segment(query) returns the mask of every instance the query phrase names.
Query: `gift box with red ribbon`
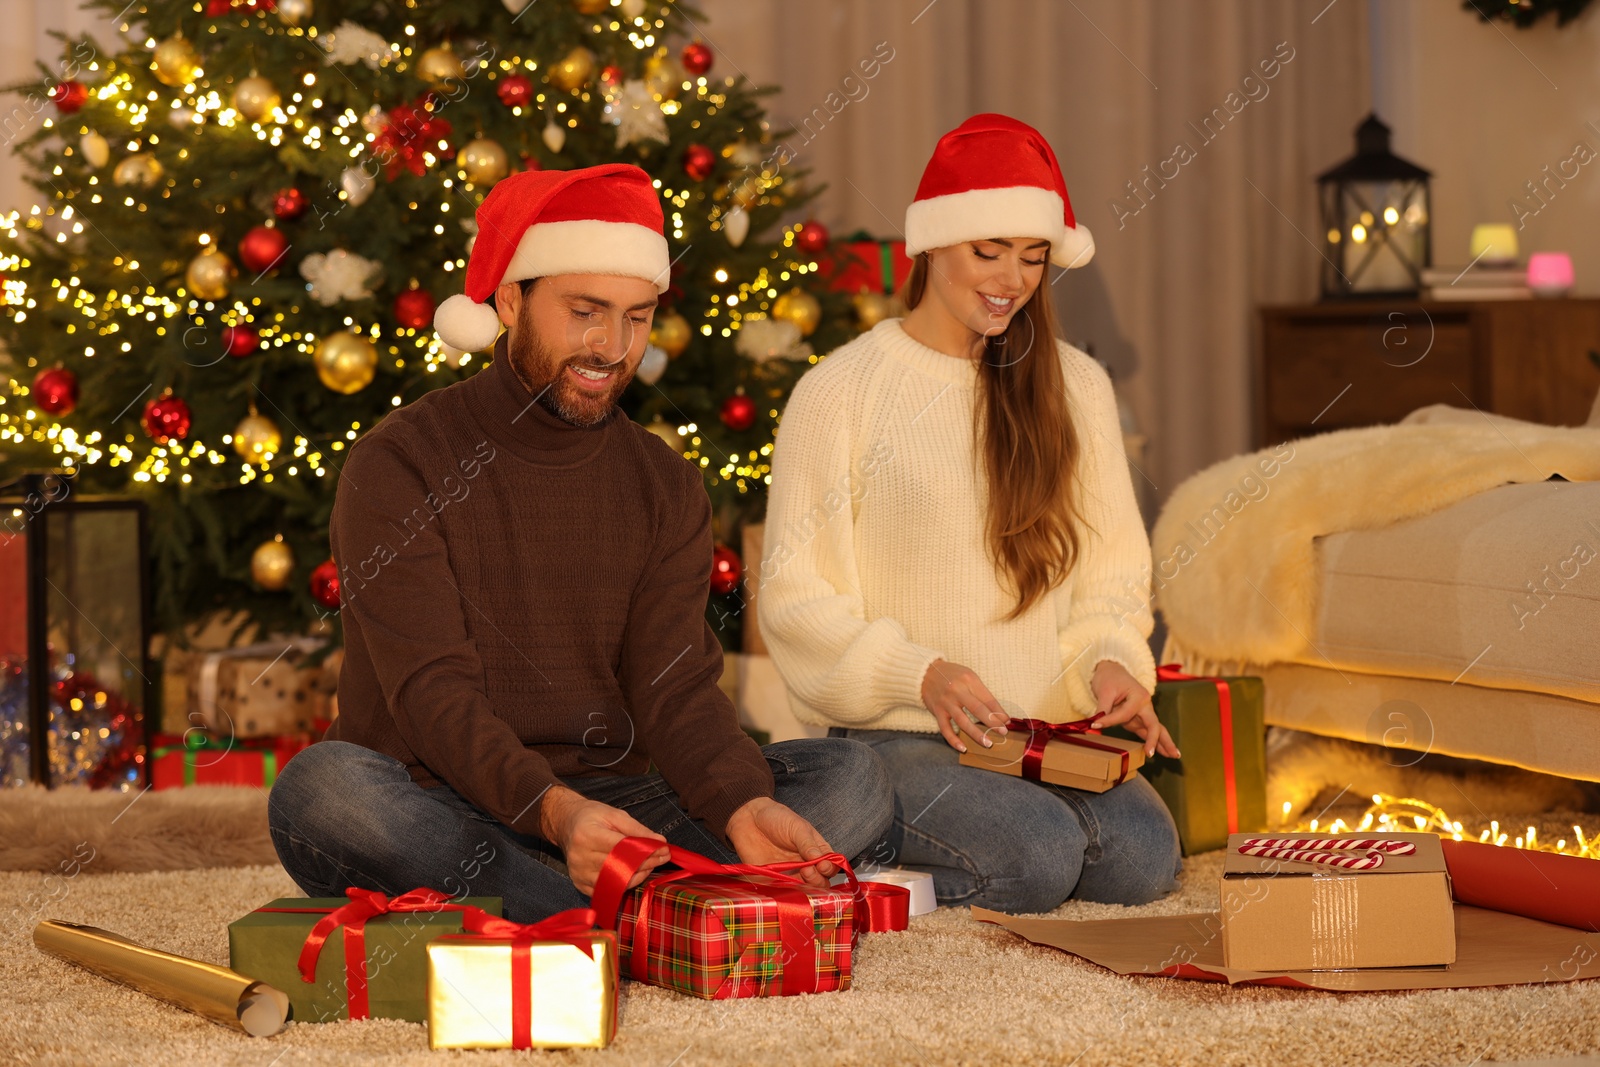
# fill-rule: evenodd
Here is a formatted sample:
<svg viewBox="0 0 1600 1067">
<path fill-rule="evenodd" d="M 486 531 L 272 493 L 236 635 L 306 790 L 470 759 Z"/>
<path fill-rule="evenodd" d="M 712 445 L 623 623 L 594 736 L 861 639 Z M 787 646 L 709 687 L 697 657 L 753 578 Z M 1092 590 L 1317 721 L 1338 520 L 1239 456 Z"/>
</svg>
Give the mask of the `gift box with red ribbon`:
<svg viewBox="0 0 1600 1067">
<path fill-rule="evenodd" d="M 834 853 L 811 861 L 765 865 L 721 864 L 684 849 L 670 847 L 671 861 L 679 870 L 657 873 L 632 891 L 624 891 L 631 878 L 663 844 L 647 838 L 626 838 L 615 847 L 597 879 L 593 903 L 601 928 L 615 928 L 623 976 L 708 999 L 775 996 L 849 989 L 852 979 L 853 948 L 860 933 L 907 928 L 910 893 L 901 885 L 857 882 L 844 857 Z M 787 872 L 826 861 L 848 873 L 848 884 L 818 888 Z"/>
<path fill-rule="evenodd" d="M 1183 756 L 1179 760 L 1157 755 L 1140 770 L 1163 798 L 1176 823 L 1184 854 L 1191 855 L 1225 847 L 1230 833 L 1253 833 L 1267 829 L 1264 739 L 1264 685 L 1259 676 L 1206 677 L 1187 674 L 1175 664 L 1158 667 L 1158 683 L 1152 698 L 1157 715 Z M 1132 738 L 1132 733 L 1116 727 L 1115 733 Z"/>
<path fill-rule="evenodd" d="M 500 897 L 454 899 L 431 889 L 419 889 L 391 898 L 379 893 L 352 887 L 345 898 L 280 898 L 229 924 L 230 968 L 284 992 L 290 999 L 294 1022 L 323 1022 L 341 1019 L 396 1018 L 420 1022 L 428 1018 L 426 945 L 438 936 L 465 931 L 464 915 L 474 912 L 498 916 L 502 906 Z"/>
<path fill-rule="evenodd" d="M 165 789 L 196 785 L 236 785 L 269 788 L 287 761 L 314 741 L 310 734 L 252 739 L 214 737 L 196 728 L 183 735 L 157 734 L 152 739 L 149 753 L 152 788 Z"/>
<path fill-rule="evenodd" d="M 534 924 L 519 924 L 471 908 L 463 914 L 464 934 L 444 934 L 427 944 L 429 1048 L 547 1048 L 606 1047 L 615 1035 L 618 1003 L 618 967 L 614 934 L 595 929 L 596 917 L 592 909 L 571 909 Z"/>
<path fill-rule="evenodd" d="M 1004 738 L 991 731 L 992 748 L 984 749 L 970 743 L 959 759 L 960 764 L 1048 783 L 1102 793 L 1128 779 L 1145 761 L 1141 742 L 1100 734 L 1094 724 L 1102 717 L 1103 712 L 1086 719 L 1063 723 L 1052 723 L 1029 718 L 1010 718 Z"/>
</svg>

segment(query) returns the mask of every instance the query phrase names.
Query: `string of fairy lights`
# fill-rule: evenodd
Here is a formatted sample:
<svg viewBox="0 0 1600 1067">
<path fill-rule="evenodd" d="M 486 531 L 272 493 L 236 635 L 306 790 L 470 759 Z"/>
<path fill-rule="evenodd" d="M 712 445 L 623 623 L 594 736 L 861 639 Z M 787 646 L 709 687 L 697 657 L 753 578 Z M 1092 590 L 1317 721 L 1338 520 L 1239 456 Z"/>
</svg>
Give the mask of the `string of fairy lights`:
<svg viewBox="0 0 1600 1067">
<path fill-rule="evenodd" d="M 199 471 L 232 466 L 241 485 L 283 477 L 326 477 L 328 454 L 341 451 L 362 432 L 359 421 L 319 442 L 298 434 L 241 460 L 228 433 L 215 447 L 199 439 L 158 442 L 126 432 L 118 442 L 101 430 L 82 433 L 31 404 L 28 386 L 14 378 L 0 394 L 0 442 L 48 444 L 64 468 L 100 464 L 131 467 L 134 482 L 192 482 Z M 311 152 L 342 151 L 354 160 L 371 151 L 380 128 L 351 108 L 326 116 L 316 72 L 305 72 L 290 95 L 253 120 L 217 91 L 200 84 L 206 73 L 197 60 L 166 103 L 154 89 L 140 95 L 131 72 L 107 62 L 103 82 L 90 92 L 101 102 L 112 102 L 128 128 L 119 138 L 135 156 L 161 142 L 155 123 L 210 125 L 278 147 L 290 141 Z M 130 277 L 126 286 L 95 293 L 76 275 L 49 281 L 56 302 L 84 319 L 65 324 L 66 337 L 82 341 L 84 358 L 103 358 L 133 351 L 126 324 L 143 319 L 159 338 L 196 327 L 214 329 L 252 323 L 262 348 L 289 349 L 310 359 L 324 338 L 294 325 L 299 306 L 262 314 L 260 297 L 206 300 L 181 283 L 170 294 L 144 283 L 138 260 L 117 255 L 112 264 Z M 703 337 L 731 338 L 746 320 L 768 317 L 781 289 L 818 269 L 818 264 L 796 250 L 796 225 L 785 228 L 771 259 L 749 280 L 736 280 L 720 267 L 712 275 L 724 291 L 712 293 L 697 331 Z M 746 493 L 753 484 L 770 484 L 772 441 L 746 452 L 723 453 L 692 420 L 668 426 L 685 458 Z M 398 370 L 419 359 L 429 373 L 470 363 L 473 354 L 450 351 L 428 328 L 368 326 L 345 316 L 345 330 L 384 348 Z M 118 195 L 98 174 L 89 174 L 85 189 L 57 188 L 51 204 L 0 216 L 0 229 L 15 240 L 23 229 L 43 231 L 49 219 L 59 221 L 54 240 L 62 245 L 86 228 L 71 202 L 83 191 L 92 205 Z M 707 206 L 708 229 L 725 230 L 730 212 L 767 202 L 787 180 L 773 167 L 762 167 Z M 428 148 L 426 173 L 438 177 L 435 235 L 442 235 L 452 214 L 466 214 L 460 197 L 476 188 L 462 167 L 435 168 L 441 158 Z M 39 296 L 17 272 L 33 265 L 21 254 L 0 255 L 0 304 L 20 323 L 39 306 Z M 684 111 L 679 92 L 692 93 L 710 116 L 726 105 L 731 76 L 720 86 L 700 75 L 652 97 L 668 117 Z M 605 25 L 640 51 L 655 49 L 664 19 L 616 13 Z M 685 216 L 698 190 L 671 188 L 656 180 L 673 239 L 685 237 Z M 574 129 L 579 121 L 555 88 L 535 94 L 533 103 Z M 485 65 L 490 79 L 540 70 L 536 59 L 514 56 Z M 387 43 L 398 70 L 413 56 L 414 25 L 405 26 L 406 41 Z M 261 32 L 317 37 L 316 26 L 272 25 L 268 20 Z M 62 117 L 63 134 L 98 135 L 86 123 L 73 126 Z M 465 270 L 466 257 L 460 254 L 439 264 L 446 273 Z M 201 231 L 197 253 L 216 248 L 217 232 Z M 134 195 L 122 193 L 123 206 L 145 211 L 147 206 Z M 158 195 L 168 199 L 180 187 L 168 176 Z M 421 193 L 408 206 L 414 211 L 430 209 Z M 592 96 L 586 87 L 569 95 L 588 102 Z M 146 164 L 161 178 L 159 163 L 146 154 Z M 99 73 L 102 63 L 95 59 L 85 69 Z M 534 108 L 512 107 L 517 117 Z M 70 142 L 61 151 L 74 156 Z"/>
<path fill-rule="evenodd" d="M 1371 803 L 1353 824 L 1338 816 L 1323 826 L 1322 819 L 1314 818 L 1297 826 L 1295 832 L 1324 833 L 1329 834 L 1377 832 L 1429 832 L 1456 841 L 1473 841 L 1505 847 L 1600 859 L 1600 835 L 1585 832 L 1580 825 L 1572 825 L 1573 838 L 1559 837 L 1553 843 L 1541 835 L 1535 825 L 1529 824 L 1520 834 L 1492 819 L 1476 833 L 1467 829 L 1463 822 L 1451 818 L 1442 808 L 1420 799 L 1376 793 L 1371 796 Z M 1286 819 L 1292 812 L 1292 804 L 1285 801 L 1283 813 Z"/>
</svg>

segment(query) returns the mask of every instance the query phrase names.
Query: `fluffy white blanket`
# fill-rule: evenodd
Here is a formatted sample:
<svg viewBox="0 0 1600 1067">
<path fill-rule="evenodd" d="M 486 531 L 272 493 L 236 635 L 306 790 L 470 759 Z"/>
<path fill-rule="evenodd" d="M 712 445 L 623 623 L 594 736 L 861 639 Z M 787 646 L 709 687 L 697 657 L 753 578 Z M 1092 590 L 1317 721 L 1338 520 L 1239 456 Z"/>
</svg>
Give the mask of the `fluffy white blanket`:
<svg viewBox="0 0 1600 1067">
<path fill-rule="evenodd" d="M 1552 427 L 1438 405 L 1415 412 L 1400 424 L 1331 432 L 1223 461 L 1187 479 L 1171 496 L 1153 529 L 1153 592 L 1170 630 L 1165 657 L 1208 672 L 1238 665 L 1303 660 L 1310 656 L 1319 594 L 1314 539 L 1335 533 L 1380 527 L 1442 509 L 1467 497 L 1504 484 L 1545 480 L 1557 473 L 1571 481 L 1600 480 L 1600 427 Z"/>
</svg>

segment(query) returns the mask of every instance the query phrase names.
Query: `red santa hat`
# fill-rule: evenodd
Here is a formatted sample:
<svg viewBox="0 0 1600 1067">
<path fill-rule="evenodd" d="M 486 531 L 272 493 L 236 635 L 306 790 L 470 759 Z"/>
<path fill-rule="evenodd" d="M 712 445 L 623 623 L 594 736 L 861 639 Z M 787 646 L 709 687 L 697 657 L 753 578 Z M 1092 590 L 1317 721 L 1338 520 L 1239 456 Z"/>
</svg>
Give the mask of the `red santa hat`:
<svg viewBox="0 0 1600 1067">
<path fill-rule="evenodd" d="M 914 202 L 908 207 L 905 226 L 907 255 L 974 240 L 1016 237 L 1041 238 L 1051 241 L 1050 262 L 1064 268 L 1081 267 L 1093 257 L 1095 244 L 1087 228 L 1076 222 L 1056 156 L 1044 138 L 1029 125 L 1000 114 L 978 114 L 940 138 L 921 179 Z"/>
<path fill-rule="evenodd" d="M 647 173 L 634 165 L 610 164 L 575 170 L 519 172 L 498 182 L 476 211 L 478 231 L 467 266 L 465 292 L 445 299 L 434 314 L 434 327 L 444 343 L 467 352 L 488 348 L 498 337 L 500 322 L 494 309 L 484 303 L 502 283 L 553 275 L 583 273 L 622 275 L 654 282 L 659 293 L 668 287 L 670 262 L 659 197 Z"/>
</svg>

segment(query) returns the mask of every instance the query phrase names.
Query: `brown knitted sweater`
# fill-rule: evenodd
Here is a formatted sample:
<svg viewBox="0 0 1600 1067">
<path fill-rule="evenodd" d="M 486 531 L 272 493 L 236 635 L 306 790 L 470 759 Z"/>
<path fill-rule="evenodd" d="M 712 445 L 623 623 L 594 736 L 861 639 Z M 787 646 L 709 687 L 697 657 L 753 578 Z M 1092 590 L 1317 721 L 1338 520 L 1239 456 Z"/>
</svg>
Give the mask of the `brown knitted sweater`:
<svg viewBox="0 0 1600 1067">
<path fill-rule="evenodd" d="M 339 681 L 339 716 L 327 736 L 394 756 L 423 786 L 444 782 L 492 818 L 525 833 L 538 834 L 540 800 L 559 776 L 640 775 L 653 763 L 691 814 L 722 836 L 730 814 L 750 799 L 773 796 L 773 777 L 756 743 L 740 730 L 732 704 L 718 686 L 724 656 L 705 616 L 712 549 L 710 504 L 697 469 L 618 409 L 597 427 L 573 427 L 536 402 L 511 370 L 502 337 L 489 368 L 391 413 L 353 446 L 341 474 L 331 526 L 332 551 L 340 571 L 346 653 Z"/>
</svg>

